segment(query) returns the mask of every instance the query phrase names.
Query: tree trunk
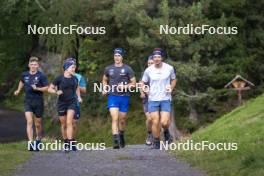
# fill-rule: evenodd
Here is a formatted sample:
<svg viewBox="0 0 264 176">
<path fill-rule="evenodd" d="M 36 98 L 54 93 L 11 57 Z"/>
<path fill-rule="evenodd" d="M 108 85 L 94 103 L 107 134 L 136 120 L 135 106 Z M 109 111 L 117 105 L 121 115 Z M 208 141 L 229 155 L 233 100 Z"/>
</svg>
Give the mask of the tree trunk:
<svg viewBox="0 0 264 176">
<path fill-rule="evenodd" d="M 174 107 L 172 102 L 171 118 L 170 116 L 171 120 L 171 121 L 169 129 L 170 133 L 173 137 L 174 140 L 179 140 L 181 138 L 182 134 L 178 129 L 175 122 Z"/>
<path fill-rule="evenodd" d="M 192 123 L 196 124 L 198 120 L 198 115 L 194 105 L 192 102 L 191 98 L 188 98 L 189 113 L 189 119 L 190 119 Z"/>
</svg>

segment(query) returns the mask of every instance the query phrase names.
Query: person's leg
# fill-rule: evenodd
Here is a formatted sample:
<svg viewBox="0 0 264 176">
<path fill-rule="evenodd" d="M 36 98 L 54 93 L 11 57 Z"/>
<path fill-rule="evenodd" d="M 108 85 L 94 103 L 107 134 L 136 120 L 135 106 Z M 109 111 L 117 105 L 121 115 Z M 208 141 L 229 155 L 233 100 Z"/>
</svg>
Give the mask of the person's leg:
<svg viewBox="0 0 264 176">
<path fill-rule="evenodd" d="M 164 131 L 169 128 L 170 124 L 170 112 L 160 112 L 161 120 L 160 119 L 161 126 L 164 130 Z"/>
<path fill-rule="evenodd" d="M 119 120 L 118 118 L 119 112 L 119 108 L 110 108 L 109 111 L 111 116 L 112 124 L 112 134 L 114 135 L 118 134 L 119 129 L 118 128 L 118 123 L 119 125 L 118 120 Z"/>
<path fill-rule="evenodd" d="M 35 116 L 34 120 L 36 131 L 36 138 L 37 144 L 41 142 L 40 141 L 42 137 L 42 121 L 41 117 L 43 117 L 44 109 L 44 104 L 43 100 L 36 100 L 35 105 L 33 110 L 35 111 L 33 112 Z"/>
<path fill-rule="evenodd" d="M 125 142 L 124 131 L 126 123 L 125 119 L 126 115 L 126 112 L 119 112 L 118 118 L 119 124 L 119 131 L 120 143 L 120 147 L 123 148 L 125 147 Z"/>
<path fill-rule="evenodd" d="M 76 110 L 70 109 L 68 109 L 67 112 L 66 118 L 66 122 L 67 138 L 70 140 L 74 139 L 73 138 L 73 119 L 75 111 Z"/>
<path fill-rule="evenodd" d="M 119 99 L 119 115 L 118 113 L 119 127 L 120 143 L 121 148 L 124 148 L 125 146 L 125 139 L 124 134 L 126 123 L 126 115 L 128 111 L 129 107 L 129 106 L 130 97 L 128 96 L 120 96 Z"/>
<path fill-rule="evenodd" d="M 155 137 L 153 138 L 160 139 L 160 121 L 159 112 L 155 111 L 157 112 L 151 112 L 150 114 L 152 122 L 152 128 L 151 128 L 153 136 Z"/>
<path fill-rule="evenodd" d="M 38 140 L 38 141 L 42 139 L 42 119 L 39 117 L 35 117 L 34 120 L 34 122 L 36 130 L 36 140 Z"/>
<path fill-rule="evenodd" d="M 163 129 L 164 133 L 164 137 L 166 143 L 167 142 L 170 144 L 173 140 L 169 132 L 169 128 L 171 121 L 170 117 L 171 107 L 171 103 L 168 99 L 168 101 L 162 101 L 161 104 L 161 113 L 160 111 L 161 119 L 161 125 Z"/>
<path fill-rule="evenodd" d="M 77 105 L 76 110 L 74 115 L 73 124 L 73 138 L 75 138 L 77 134 L 77 129 L 78 121 L 80 117 L 80 106 Z"/>
<path fill-rule="evenodd" d="M 73 119 L 73 138 L 75 138 L 77 134 L 77 128 L 78 120 L 77 119 Z"/>
<path fill-rule="evenodd" d="M 160 147 L 160 112 L 159 114 L 160 108 L 160 102 L 158 101 L 149 101 L 148 104 L 148 110 L 149 110 L 152 123 L 152 133 L 154 138 L 153 143 L 153 148 L 155 149 L 159 149 Z"/>
<path fill-rule="evenodd" d="M 109 109 L 112 121 L 112 127 L 113 143 L 114 143 L 113 147 L 114 149 L 118 149 L 119 147 L 119 136 L 118 121 L 119 108 L 111 108 Z"/>
<path fill-rule="evenodd" d="M 65 115 L 63 116 L 59 116 L 59 118 L 61 126 L 61 131 L 62 137 L 65 143 L 66 139 L 67 140 L 66 125 L 66 116 Z"/>
<path fill-rule="evenodd" d="M 115 149 L 119 149 L 120 147 L 119 128 L 118 130 L 119 122 L 118 123 L 119 108 L 119 101 L 118 96 L 110 95 L 108 97 L 108 106 L 107 104 L 110 114 L 112 123 L 112 127 L 113 143 L 113 148 Z"/>
<path fill-rule="evenodd" d="M 146 123 L 147 131 L 151 133 L 152 129 L 152 122 L 151 117 L 149 112 L 147 112 L 145 113 L 146 119 Z"/>
<path fill-rule="evenodd" d="M 152 121 L 150 115 L 150 113 L 148 112 L 145 113 L 146 118 L 146 122 L 147 134 L 146 145 L 151 145 L 153 142 L 152 126 Z"/>
<path fill-rule="evenodd" d="M 124 131 L 126 123 L 126 112 L 119 112 L 118 115 L 118 127 L 119 131 Z"/>
<path fill-rule="evenodd" d="M 25 112 L 25 117 L 27 122 L 27 126 L 26 128 L 28 140 L 32 142 L 34 140 L 33 137 L 33 113 L 31 112 Z"/>
</svg>

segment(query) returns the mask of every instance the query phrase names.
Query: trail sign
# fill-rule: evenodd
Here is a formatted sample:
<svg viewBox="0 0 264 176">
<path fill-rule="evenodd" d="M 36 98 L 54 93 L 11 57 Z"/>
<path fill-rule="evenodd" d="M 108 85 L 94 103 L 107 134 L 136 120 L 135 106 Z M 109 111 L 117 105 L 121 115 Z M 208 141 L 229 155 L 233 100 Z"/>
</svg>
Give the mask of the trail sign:
<svg viewBox="0 0 264 176">
<path fill-rule="evenodd" d="M 237 91 L 238 99 L 238 105 L 241 105 L 242 103 L 242 91 L 247 90 L 248 90 L 252 87 L 255 86 L 253 83 L 247 80 L 240 75 L 236 75 L 235 78 L 225 85 L 225 88 L 230 88 Z"/>
</svg>

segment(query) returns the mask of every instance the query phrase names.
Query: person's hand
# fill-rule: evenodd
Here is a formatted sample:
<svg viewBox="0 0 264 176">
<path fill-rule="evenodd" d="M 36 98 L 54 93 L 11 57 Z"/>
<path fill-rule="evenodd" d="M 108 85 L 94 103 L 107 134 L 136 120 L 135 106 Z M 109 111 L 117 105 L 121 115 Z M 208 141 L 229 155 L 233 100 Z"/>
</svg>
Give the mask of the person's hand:
<svg viewBox="0 0 264 176">
<path fill-rule="evenodd" d="M 167 85 L 166 88 L 166 92 L 171 93 L 172 92 L 172 88 L 171 85 Z"/>
<path fill-rule="evenodd" d="M 20 92 L 20 90 L 16 90 L 14 93 L 15 96 L 18 96 Z"/>
<path fill-rule="evenodd" d="M 33 90 L 37 90 L 37 86 L 34 84 L 32 85 L 31 86 Z"/>
<path fill-rule="evenodd" d="M 63 91 L 61 90 L 59 90 L 55 93 L 59 96 L 63 94 Z"/>
<path fill-rule="evenodd" d="M 145 98 L 146 97 L 145 93 L 141 92 L 140 96 L 141 98 Z"/>
<path fill-rule="evenodd" d="M 81 97 L 78 97 L 79 104 L 80 103 L 84 102 L 83 101 Z"/>
<path fill-rule="evenodd" d="M 119 83 L 117 87 L 118 90 L 123 91 L 127 89 L 128 87 L 129 86 L 122 83 Z"/>
<path fill-rule="evenodd" d="M 107 94 L 107 92 L 106 91 L 102 91 L 102 96 L 106 96 Z"/>
</svg>

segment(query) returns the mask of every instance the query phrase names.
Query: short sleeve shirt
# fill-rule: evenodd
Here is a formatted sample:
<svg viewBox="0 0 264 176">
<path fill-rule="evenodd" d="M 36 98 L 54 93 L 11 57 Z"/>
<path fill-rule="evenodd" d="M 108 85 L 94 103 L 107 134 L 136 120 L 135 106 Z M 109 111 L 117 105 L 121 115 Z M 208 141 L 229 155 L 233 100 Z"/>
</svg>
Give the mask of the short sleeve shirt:
<svg viewBox="0 0 264 176">
<path fill-rule="evenodd" d="M 110 88 L 109 94 L 112 95 L 128 96 L 131 94 L 127 91 L 118 91 L 116 87 L 117 86 L 120 84 L 126 85 L 130 83 L 131 78 L 135 77 L 134 76 L 134 72 L 131 67 L 125 64 L 124 63 L 121 67 L 117 67 L 113 64 L 111 65 L 106 67 L 104 71 L 104 75 L 108 78 L 109 82 L 110 83 L 108 83 L 111 89 Z"/>
<path fill-rule="evenodd" d="M 57 77 L 56 77 L 52 84 L 57 87 L 57 89 L 62 91 L 63 93 L 63 94 L 59 96 L 58 100 L 62 102 L 68 102 L 76 100 L 76 92 L 78 85 L 78 79 L 74 76 L 67 78 L 62 75 L 61 75 Z"/>
<path fill-rule="evenodd" d="M 149 97 L 148 95 L 149 101 L 156 101 L 171 100 L 171 93 L 166 91 L 166 89 L 169 85 L 170 86 L 172 80 L 176 79 L 176 72 L 174 68 L 170 65 L 166 63 L 162 62 L 162 67 L 160 68 L 156 68 L 155 65 L 153 65 L 147 68 L 144 73 L 142 79 L 143 82 L 148 83 L 149 83 Z"/>
<path fill-rule="evenodd" d="M 38 71 L 34 74 L 30 74 L 30 72 L 28 71 L 24 72 L 23 72 L 20 79 L 23 83 L 24 84 L 25 96 L 26 99 L 42 99 L 43 97 L 43 93 L 42 91 L 34 90 L 32 87 L 32 85 L 36 85 L 36 87 L 44 87 L 48 86 L 48 82 L 47 78 L 42 72 Z"/>
</svg>

